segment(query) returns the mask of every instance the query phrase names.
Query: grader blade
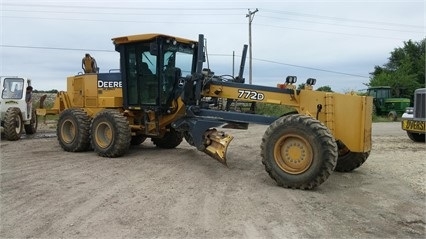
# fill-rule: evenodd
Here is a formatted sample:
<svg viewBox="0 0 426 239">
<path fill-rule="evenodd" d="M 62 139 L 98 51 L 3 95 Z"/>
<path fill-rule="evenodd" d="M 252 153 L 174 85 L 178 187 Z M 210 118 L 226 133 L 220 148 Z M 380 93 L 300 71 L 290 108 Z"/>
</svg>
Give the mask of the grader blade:
<svg viewBox="0 0 426 239">
<path fill-rule="evenodd" d="M 220 131 L 220 132 L 215 129 L 214 129 L 206 131 L 205 136 L 206 144 L 208 145 L 203 152 L 204 152 L 218 161 L 226 166 L 227 166 L 226 158 L 226 154 L 229 143 L 231 142 L 234 137 L 233 136 Z"/>
</svg>

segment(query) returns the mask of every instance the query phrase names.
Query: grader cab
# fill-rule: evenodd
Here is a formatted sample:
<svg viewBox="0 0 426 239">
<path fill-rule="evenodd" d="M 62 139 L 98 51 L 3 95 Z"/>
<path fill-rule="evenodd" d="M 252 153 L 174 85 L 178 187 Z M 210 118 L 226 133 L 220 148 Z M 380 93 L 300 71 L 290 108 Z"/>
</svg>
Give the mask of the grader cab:
<svg viewBox="0 0 426 239">
<path fill-rule="evenodd" d="M 199 35 L 198 41 L 160 34 L 143 34 L 116 38 L 112 39 L 116 49 L 120 54 L 120 73 L 87 74 L 68 77 L 67 92 L 60 92 L 52 109 L 39 109 L 38 115 L 60 114 L 57 129 L 58 142 L 64 150 L 73 152 L 93 149 L 102 157 L 119 157 L 125 154 L 131 145 L 141 144 L 148 137 L 158 148 L 176 148 L 184 139 L 193 146 L 226 165 L 226 150 L 233 137 L 221 130 L 226 128 L 247 129 L 250 123 L 269 125 L 261 142 L 261 158 L 267 172 L 280 186 L 291 188 L 310 189 L 317 187 L 327 179 L 333 170 L 340 171 L 351 171 L 363 164 L 367 158 L 371 149 L 371 129 L 372 97 L 312 91 L 313 79 L 308 79 L 306 89 L 295 90 L 296 77 L 287 77 L 286 83 L 273 87 L 244 84 L 242 73 L 244 66 L 242 61 L 239 77 L 223 77 L 214 75 L 209 69 L 202 69 L 205 56 L 203 35 Z M 220 109 L 218 102 L 248 102 L 286 105 L 292 107 L 293 111 L 281 117 L 272 117 Z"/>
</svg>

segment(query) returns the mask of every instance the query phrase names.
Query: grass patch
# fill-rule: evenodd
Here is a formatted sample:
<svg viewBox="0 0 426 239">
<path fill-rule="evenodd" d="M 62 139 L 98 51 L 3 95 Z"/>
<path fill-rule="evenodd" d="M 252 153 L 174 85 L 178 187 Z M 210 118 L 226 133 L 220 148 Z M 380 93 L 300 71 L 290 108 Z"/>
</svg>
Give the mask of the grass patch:
<svg viewBox="0 0 426 239">
<path fill-rule="evenodd" d="M 268 116 L 272 116 L 279 117 L 289 112 L 295 111 L 295 109 L 291 107 L 283 105 L 271 104 L 261 103 L 257 103 L 256 106 L 256 113 L 262 115 Z"/>
<path fill-rule="evenodd" d="M 372 121 L 376 123 L 379 122 L 395 122 L 395 121 L 390 120 L 388 117 L 384 116 L 380 116 L 373 114 L 372 117 Z M 401 121 L 401 119 L 399 116 L 396 121 L 397 122 L 400 121 Z"/>
</svg>

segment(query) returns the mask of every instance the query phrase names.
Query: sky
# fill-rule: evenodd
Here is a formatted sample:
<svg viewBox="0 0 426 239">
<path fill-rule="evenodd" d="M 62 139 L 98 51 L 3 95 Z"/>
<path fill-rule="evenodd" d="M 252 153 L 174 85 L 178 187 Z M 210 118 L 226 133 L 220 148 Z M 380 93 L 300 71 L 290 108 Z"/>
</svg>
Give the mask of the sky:
<svg viewBox="0 0 426 239">
<path fill-rule="evenodd" d="M 283 83 L 288 75 L 297 76 L 298 80 L 297 84 L 304 83 L 308 77 L 318 79 L 315 87 L 330 86 L 334 91 L 341 92 L 363 90 L 369 82 L 370 74 L 376 65 L 382 66 L 395 48 L 402 47 L 407 40 L 419 41 L 425 37 L 425 15 L 426 9 L 424 0 L 379 0 L 365 1 L 345 0 L 311 1 L 265 0 L 236 0 L 232 1 L 208 0 L 165 1 L 131 0 L 118 1 L 104 0 L 40 0 L 0 0 L 0 76 L 18 76 L 31 78 L 34 88 L 38 90 L 66 90 L 66 78 L 81 72 L 81 60 L 86 52 L 91 54 L 96 60 L 101 72 L 119 69 L 119 55 L 114 49 L 111 38 L 122 36 L 149 33 L 160 33 L 197 40 L 200 33 L 207 39 L 208 67 L 218 75 L 223 75 L 238 74 L 240 58 L 244 44 L 249 44 L 249 22 L 248 13 L 258 10 L 253 16 L 251 27 L 252 31 L 252 84 L 274 86 L 278 83 Z M 244 76 L 249 83 L 249 57 L 247 56 Z"/>
</svg>

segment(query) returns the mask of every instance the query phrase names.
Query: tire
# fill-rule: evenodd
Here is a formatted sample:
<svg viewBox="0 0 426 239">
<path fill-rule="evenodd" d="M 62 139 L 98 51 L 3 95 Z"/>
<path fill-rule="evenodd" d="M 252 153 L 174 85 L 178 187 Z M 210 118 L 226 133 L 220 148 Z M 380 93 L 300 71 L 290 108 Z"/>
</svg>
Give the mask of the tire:
<svg viewBox="0 0 426 239">
<path fill-rule="evenodd" d="M 24 124 L 25 131 L 27 135 L 35 134 L 37 130 L 38 126 L 38 116 L 37 118 L 36 110 L 32 110 L 31 118 L 30 123 L 31 124 L 25 125 Z"/>
<path fill-rule="evenodd" d="M 183 140 L 183 135 L 182 133 L 177 131 L 173 128 L 170 128 L 165 134 L 162 138 L 152 138 L 152 141 L 154 145 L 155 145 L 159 148 L 168 149 L 172 149 L 177 147 Z"/>
<path fill-rule="evenodd" d="M 116 110 L 103 110 L 96 115 L 93 120 L 90 128 L 91 130 L 91 140 L 92 146 L 94 150 L 99 156 L 112 158 L 121 156 L 125 154 L 129 149 L 132 136 L 128 120 L 121 113 Z"/>
<path fill-rule="evenodd" d="M 377 109 L 375 105 L 373 103 L 372 110 L 372 115 L 377 115 Z"/>
<path fill-rule="evenodd" d="M 388 114 L 388 119 L 391 121 L 396 121 L 397 119 L 397 113 L 394 111 L 390 111 Z"/>
<path fill-rule="evenodd" d="M 362 165 L 367 159 L 370 153 L 370 152 L 357 153 L 349 151 L 346 147 L 346 146 L 338 144 L 339 146 L 339 153 L 336 166 L 334 170 L 338 172 L 349 172 L 354 170 Z"/>
<path fill-rule="evenodd" d="M 425 142 L 426 137 L 425 137 L 426 135 L 425 134 L 410 132 L 407 131 L 407 134 L 410 139 L 415 142 Z"/>
<path fill-rule="evenodd" d="M 188 131 L 184 131 L 183 134 L 184 137 L 186 141 L 189 145 L 194 146 L 195 144 L 193 138 L 189 132 Z"/>
<path fill-rule="evenodd" d="M 90 117 L 83 110 L 79 109 L 66 109 L 60 114 L 57 126 L 57 138 L 61 147 L 66 151 L 71 152 L 79 152 L 86 151 L 90 149 Z"/>
<path fill-rule="evenodd" d="M 23 131 L 23 124 L 22 115 L 20 109 L 15 107 L 12 107 L 7 109 L 4 116 L 4 125 L 3 123 L 4 131 L 4 135 L 5 139 L 12 141 L 15 141 L 20 139 Z"/>
<path fill-rule="evenodd" d="M 146 137 L 142 135 L 136 135 L 131 137 L 130 145 L 134 145 L 134 146 L 142 144 L 146 139 Z"/>
<path fill-rule="evenodd" d="M 326 126 L 316 119 L 303 115 L 295 114 L 282 117 L 278 119 L 269 126 L 262 139 L 261 152 L 262 162 L 271 178 L 275 180 L 279 186 L 298 189 L 312 189 L 322 184 L 331 174 L 336 164 L 338 154 L 337 145 L 334 138 Z"/>
</svg>

